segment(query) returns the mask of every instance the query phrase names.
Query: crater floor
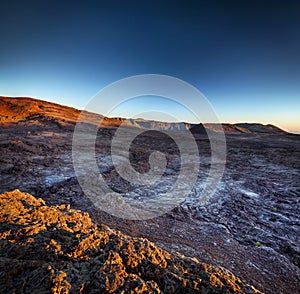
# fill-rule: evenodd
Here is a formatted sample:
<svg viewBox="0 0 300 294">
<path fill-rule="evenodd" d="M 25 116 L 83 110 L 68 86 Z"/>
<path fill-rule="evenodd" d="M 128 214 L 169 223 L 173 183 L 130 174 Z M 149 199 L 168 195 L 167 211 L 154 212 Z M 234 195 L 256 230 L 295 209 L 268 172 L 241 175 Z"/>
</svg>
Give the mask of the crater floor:
<svg viewBox="0 0 300 294">
<path fill-rule="evenodd" d="M 199 177 L 191 194 L 178 206 L 168 213 L 154 219 L 143 221 L 133 221 L 120 219 L 112 216 L 96 208 L 89 198 L 85 196 L 74 173 L 72 161 L 72 146 L 73 124 L 65 122 L 37 119 L 1 123 L 0 144 L 0 192 L 10 191 L 18 189 L 44 199 L 48 205 L 70 204 L 72 208 L 88 212 L 95 223 L 104 224 L 135 237 L 146 237 L 151 241 L 170 252 L 176 251 L 186 256 L 195 257 L 202 261 L 227 268 L 244 281 L 267 293 L 299 293 L 300 271 L 300 218 L 299 189 L 300 147 L 300 136 L 285 134 L 257 134 L 227 135 L 227 159 L 225 173 L 216 193 L 203 205 L 199 205 L 199 196 L 210 167 L 210 146 L 206 135 L 195 134 L 201 160 Z M 168 165 L 165 173 L 156 187 L 147 191 L 142 187 L 134 186 L 118 177 L 110 158 L 110 144 L 115 128 L 103 128 L 99 132 L 96 144 L 96 156 L 100 171 L 108 184 L 118 192 L 126 193 L 134 197 L 152 197 L 164 187 L 171 185 L 180 170 L 178 150 L 168 137 L 149 132 L 136 138 L 131 148 L 131 162 L 137 171 L 143 172 L 149 169 L 148 156 L 154 149 L 167 154 Z"/>
</svg>

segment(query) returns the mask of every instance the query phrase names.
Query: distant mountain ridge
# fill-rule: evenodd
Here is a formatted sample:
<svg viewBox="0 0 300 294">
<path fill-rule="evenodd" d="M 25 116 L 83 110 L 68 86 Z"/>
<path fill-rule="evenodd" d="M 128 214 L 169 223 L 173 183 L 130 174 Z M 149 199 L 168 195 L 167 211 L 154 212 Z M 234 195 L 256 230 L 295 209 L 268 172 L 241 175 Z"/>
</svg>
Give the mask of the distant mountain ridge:
<svg viewBox="0 0 300 294">
<path fill-rule="evenodd" d="M 53 119 L 59 122 L 67 122 L 76 123 L 81 113 L 80 110 L 70 107 L 37 99 L 25 97 L 19 97 L 17 98 L 0 96 L 0 122 L 14 122 L 22 120 L 43 119 Z M 101 125 L 107 127 L 117 127 L 122 124 L 128 127 L 173 131 L 184 131 L 189 130 L 194 133 L 205 134 L 207 130 L 218 132 L 220 129 L 218 124 L 210 123 L 205 123 L 205 129 L 203 124 L 192 124 L 184 122 L 164 122 L 151 120 L 137 119 L 113 118 L 109 118 L 99 114 L 84 111 L 81 120 L 86 123 L 97 124 L 100 120 L 102 121 Z M 259 123 L 238 123 L 236 124 L 222 123 L 223 131 L 227 134 L 253 134 L 257 133 L 274 134 L 286 134 L 287 132 L 271 124 L 264 125 Z"/>
</svg>

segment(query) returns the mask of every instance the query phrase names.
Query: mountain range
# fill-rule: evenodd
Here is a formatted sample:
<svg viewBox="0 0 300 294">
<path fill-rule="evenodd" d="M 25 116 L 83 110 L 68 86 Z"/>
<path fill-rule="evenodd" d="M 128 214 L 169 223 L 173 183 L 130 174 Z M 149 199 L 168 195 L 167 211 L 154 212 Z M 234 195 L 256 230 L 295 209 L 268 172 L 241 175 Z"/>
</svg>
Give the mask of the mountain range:
<svg viewBox="0 0 300 294">
<path fill-rule="evenodd" d="M 122 124 L 129 127 L 170 131 L 184 131 L 189 130 L 194 133 L 203 133 L 207 130 L 218 132 L 220 129 L 216 123 L 194 124 L 183 122 L 165 122 L 141 119 L 128 119 L 116 117 L 112 118 L 106 117 L 102 115 L 85 111 L 81 113 L 81 111 L 71 107 L 65 106 L 50 102 L 26 97 L 19 97 L 17 98 L 0 96 L 0 121 L 5 122 L 14 122 L 22 120 L 47 120 L 51 120 L 64 125 L 69 123 L 73 124 L 76 123 L 80 113 L 82 121 L 93 124 L 97 124 L 100 120 L 102 126 L 109 127 L 117 127 Z M 222 127 L 225 134 L 253 134 L 257 133 L 264 134 L 286 134 L 287 132 L 273 125 L 269 124 L 265 125 L 260 123 L 238 123 L 234 124 L 226 123 L 222 123 Z"/>
</svg>

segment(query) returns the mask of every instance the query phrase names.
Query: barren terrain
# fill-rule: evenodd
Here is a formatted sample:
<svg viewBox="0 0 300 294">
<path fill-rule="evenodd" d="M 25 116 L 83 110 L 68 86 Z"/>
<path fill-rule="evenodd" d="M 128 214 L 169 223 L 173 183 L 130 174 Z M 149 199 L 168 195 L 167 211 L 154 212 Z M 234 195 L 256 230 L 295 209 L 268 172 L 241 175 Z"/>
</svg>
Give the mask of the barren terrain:
<svg viewBox="0 0 300 294">
<path fill-rule="evenodd" d="M 144 238 L 133 238 L 111 229 L 104 225 L 97 225 L 92 222 L 88 214 L 70 208 L 70 205 L 64 205 L 48 207 L 42 199 L 37 199 L 29 194 L 25 194 L 16 190 L 12 192 L 0 195 L 0 221 L 1 225 L 0 240 L 0 272 L 1 276 L 0 287 L 1 293 L 134 293 L 197 293 L 201 292 L 210 293 L 261 293 L 253 287 L 244 283 L 224 268 L 212 266 L 184 256 L 179 254 L 171 254 L 159 248 Z"/>
<path fill-rule="evenodd" d="M 48 205 L 70 204 L 71 208 L 87 211 L 95 223 L 106 225 L 135 237 L 146 237 L 157 245 L 170 252 L 174 251 L 216 266 L 223 266 L 247 283 L 266 293 L 299 293 L 300 273 L 300 216 L 299 196 L 300 140 L 299 136 L 286 133 L 271 126 L 263 127 L 259 125 L 225 125 L 227 148 L 227 159 L 225 173 L 216 193 L 205 205 L 199 205 L 198 198 L 205 178 L 210 168 L 210 147 L 208 139 L 200 126 L 194 128 L 193 132 L 199 149 L 201 161 L 199 178 L 191 194 L 178 207 L 160 217 L 145 221 L 130 221 L 116 218 L 96 208 L 89 198 L 84 195 L 75 175 L 72 162 L 72 139 L 75 122 L 79 114 L 78 110 L 36 100 L 23 100 L 21 106 L 13 100 L 2 99 L 0 130 L 0 193 L 17 189 L 44 199 Z M 162 180 L 157 186 L 158 190 L 171 184 L 178 171 L 178 149 L 168 136 L 152 131 L 139 136 L 133 143 L 131 149 L 131 161 L 136 170 L 143 172 L 149 169 L 148 158 L 152 150 L 159 150 L 167 155 L 168 165 Z M 116 192 L 129 193 L 138 197 L 149 197 L 157 190 L 145 191 L 140 187 L 132 186 L 118 176 L 110 158 L 110 148 L 111 140 L 120 120 L 116 119 L 106 119 L 106 126 L 99 130 L 96 145 L 96 155 L 100 171 L 106 180 Z"/>
</svg>

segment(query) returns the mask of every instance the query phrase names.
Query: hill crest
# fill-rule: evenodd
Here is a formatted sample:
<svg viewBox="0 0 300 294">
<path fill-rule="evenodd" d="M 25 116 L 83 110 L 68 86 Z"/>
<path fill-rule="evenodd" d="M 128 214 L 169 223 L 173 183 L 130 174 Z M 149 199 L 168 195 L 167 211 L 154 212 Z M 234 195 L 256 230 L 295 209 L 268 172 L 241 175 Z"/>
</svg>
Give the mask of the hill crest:
<svg viewBox="0 0 300 294">
<path fill-rule="evenodd" d="M 122 124 L 128 127 L 133 127 L 137 128 L 163 130 L 170 131 L 184 131 L 189 130 L 194 133 L 205 134 L 207 130 L 218 132 L 220 129 L 217 124 L 212 123 L 198 124 L 193 124 L 182 122 L 163 122 L 151 120 L 139 119 L 128 119 L 116 117 L 114 118 L 105 117 L 102 115 L 85 111 L 83 112 L 77 109 L 51 102 L 25 97 L 6 97 L 0 96 L 0 122 L 17 122 L 23 120 L 27 120 L 52 119 L 64 124 L 65 122 L 73 124 L 77 122 L 79 116 L 82 112 L 81 118 L 83 122 L 97 125 L 100 120 L 102 121 L 101 125 L 105 127 L 117 127 Z M 286 134 L 287 132 L 271 124 L 264 125 L 259 123 L 238 123 L 236 124 L 222 123 L 223 131 L 227 134 L 253 134 L 257 133 L 264 134 Z"/>
</svg>

